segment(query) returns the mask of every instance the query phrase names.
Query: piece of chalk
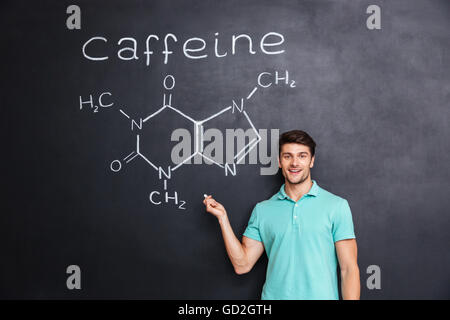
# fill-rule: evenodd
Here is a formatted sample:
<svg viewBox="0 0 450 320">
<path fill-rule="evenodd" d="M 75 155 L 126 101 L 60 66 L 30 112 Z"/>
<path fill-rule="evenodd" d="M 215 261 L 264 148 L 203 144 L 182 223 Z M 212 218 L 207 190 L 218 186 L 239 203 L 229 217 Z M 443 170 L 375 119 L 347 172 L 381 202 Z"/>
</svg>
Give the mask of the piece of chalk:
<svg viewBox="0 0 450 320">
<path fill-rule="evenodd" d="M 204 194 L 204 198 L 207 198 L 207 196 L 208 195 Z"/>
</svg>

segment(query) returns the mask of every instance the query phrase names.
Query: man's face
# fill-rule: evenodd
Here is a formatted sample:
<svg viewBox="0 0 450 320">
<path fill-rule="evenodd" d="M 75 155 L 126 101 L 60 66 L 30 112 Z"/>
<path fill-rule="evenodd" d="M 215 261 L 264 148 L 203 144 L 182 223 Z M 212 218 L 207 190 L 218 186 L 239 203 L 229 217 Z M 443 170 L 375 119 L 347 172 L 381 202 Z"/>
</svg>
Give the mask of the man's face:
<svg viewBox="0 0 450 320">
<path fill-rule="evenodd" d="M 291 184 L 299 184 L 304 182 L 310 175 L 310 170 L 314 164 L 314 157 L 311 156 L 310 150 L 308 146 L 296 143 L 287 143 L 282 145 L 281 152 L 279 156 L 279 165 L 286 180 Z"/>
</svg>

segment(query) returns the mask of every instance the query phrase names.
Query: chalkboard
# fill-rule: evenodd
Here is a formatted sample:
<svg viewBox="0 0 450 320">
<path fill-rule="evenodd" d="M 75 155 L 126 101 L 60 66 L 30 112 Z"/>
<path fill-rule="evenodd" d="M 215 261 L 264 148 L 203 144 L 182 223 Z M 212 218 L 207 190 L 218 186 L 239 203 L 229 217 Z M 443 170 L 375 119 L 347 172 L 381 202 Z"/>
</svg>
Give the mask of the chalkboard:
<svg viewBox="0 0 450 320">
<path fill-rule="evenodd" d="M 124 299 L 259 299 L 268 261 L 264 254 L 249 274 L 236 275 L 227 256 L 217 220 L 203 209 L 203 194 L 211 194 L 226 207 L 235 234 L 241 239 L 254 205 L 276 194 L 284 180 L 277 168 L 278 135 L 286 130 L 301 129 L 309 133 L 317 143 L 315 166 L 311 176 L 323 188 L 348 200 L 352 211 L 357 241 L 363 299 L 450 299 L 450 213 L 450 139 L 450 95 L 449 56 L 450 4 L 444 0 L 354 1 L 133 1 L 8 1 L 1 4 L 0 17 L 3 32 L 1 86 L 3 188 L 1 222 L 2 256 L 0 290 L 2 298 Z M 70 288 L 72 274 L 81 275 Z"/>
</svg>

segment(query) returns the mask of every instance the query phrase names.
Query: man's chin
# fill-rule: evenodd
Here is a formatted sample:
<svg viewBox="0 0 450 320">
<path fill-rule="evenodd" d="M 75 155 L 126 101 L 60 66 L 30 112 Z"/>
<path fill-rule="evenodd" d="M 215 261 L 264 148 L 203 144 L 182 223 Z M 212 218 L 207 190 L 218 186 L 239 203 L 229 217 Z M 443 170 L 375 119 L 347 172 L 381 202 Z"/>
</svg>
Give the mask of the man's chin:
<svg viewBox="0 0 450 320">
<path fill-rule="evenodd" d="M 291 179 L 290 180 L 289 175 L 286 175 L 285 177 L 288 183 L 289 182 L 290 184 L 297 185 L 295 184 L 300 184 L 304 182 L 308 179 L 309 175 L 300 177 L 298 177 L 295 179 Z"/>
<path fill-rule="evenodd" d="M 291 184 L 299 184 L 303 183 L 306 179 L 307 178 L 302 178 L 304 179 L 300 178 L 295 180 L 292 180 L 288 178 L 287 181 Z"/>
</svg>

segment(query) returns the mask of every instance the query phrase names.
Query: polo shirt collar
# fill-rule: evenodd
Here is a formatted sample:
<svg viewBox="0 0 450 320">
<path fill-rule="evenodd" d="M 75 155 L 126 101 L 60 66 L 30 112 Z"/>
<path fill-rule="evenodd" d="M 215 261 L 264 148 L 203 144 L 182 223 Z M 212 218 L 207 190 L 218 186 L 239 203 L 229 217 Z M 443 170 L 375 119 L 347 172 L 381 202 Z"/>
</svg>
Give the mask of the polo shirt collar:
<svg viewBox="0 0 450 320">
<path fill-rule="evenodd" d="M 319 187 L 315 180 L 312 180 L 313 184 L 309 191 L 306 195 L 314 196 L 316 197 L 318 193 L 319 189 Z M 278 193 L 278 198 L 281 199 L 285 199 L 290 197 L 285 193 L 285 185 L 284 183 L 281 187 L 279 192 Z"/>
</svg>

